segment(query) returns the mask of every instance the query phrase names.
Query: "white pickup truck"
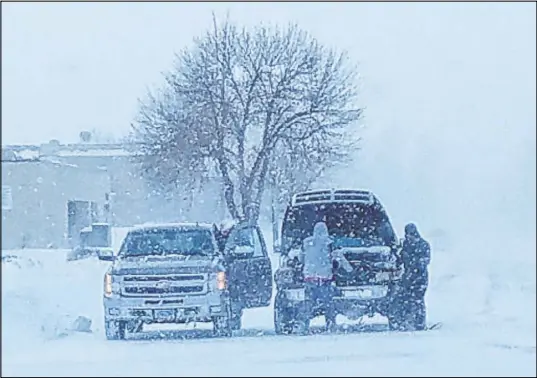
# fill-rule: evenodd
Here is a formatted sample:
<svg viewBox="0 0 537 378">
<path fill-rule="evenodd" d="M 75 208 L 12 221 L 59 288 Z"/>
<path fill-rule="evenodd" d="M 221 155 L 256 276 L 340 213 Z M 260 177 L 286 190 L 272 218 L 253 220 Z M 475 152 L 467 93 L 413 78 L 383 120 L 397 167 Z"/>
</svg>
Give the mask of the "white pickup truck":
<svg viewBox="0 0 537 378">
<path fill-rule="evenodd" d="M 212 322 L 215 335 L 232 336 L 232 331 L 240 328 L 243 309 L 270 305 L 272 288 L 270 264 L 266 250 L 252 242 L 250 236 L 259 230 L 255 227 L 237 226 L 223 241 L 215 224 L 179 223 L 140 226 L 128 232 L 117 255 L 109 253 L 100 254 L 99 259 L 113 262 L 104 277 L 103 303 L 106 335 L 108 339 L 125 339 L 126 331 L 133 332 L 141 331 L 144 324 L 157 323 L 179 323 Z M 237 235 L 244 236 L 237 242 Z"/>
</svg>

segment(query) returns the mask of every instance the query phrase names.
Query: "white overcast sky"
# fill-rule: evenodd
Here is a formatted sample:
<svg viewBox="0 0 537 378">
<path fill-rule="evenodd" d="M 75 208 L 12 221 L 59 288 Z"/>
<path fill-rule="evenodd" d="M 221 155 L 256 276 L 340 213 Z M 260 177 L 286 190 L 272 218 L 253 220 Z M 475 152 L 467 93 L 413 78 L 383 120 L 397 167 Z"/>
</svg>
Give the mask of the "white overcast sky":
<svg viewBox="0 0 537 378">
<path fill-rule="evenodd" d="M 424 209 L 433 205 L 436 213 L 451 212 L 455 220 L 461 205 L 493 211 L 513 213 L 514 223 L 526 223 L 535 212 L 536 44 L 536 3 L 335 3 L 2 3 L 2 144 L 39 143 L 55 138 L 63 142 L 77 141 L 80 130 L 94 128 L 120 136 L 128 131 L 138 103 L 146 88 L 160 82 L 160 72 L 169 68 L 175 51 L 187 45 L 210 25 L 212 10 L 222 19 L 228 11 L 232 20 L 247 24 L 263 22 L 285 23 L 295 21 L 325 43 L 348 50 L 352 58 L 360 64 L 363 88 L 362 105 L 366 106 L 364 142 L 354 181 L 344 180 L 349 186 L 371 185 L 396 207 L 409 203 Z M 433 222 L 430 211 L 423 210 L 418 219 Z M 459 202 L 450 200 L 459 196 L 466 199 Z M 408 198 L 401 202 L 401 190 Z"/>
</svg>

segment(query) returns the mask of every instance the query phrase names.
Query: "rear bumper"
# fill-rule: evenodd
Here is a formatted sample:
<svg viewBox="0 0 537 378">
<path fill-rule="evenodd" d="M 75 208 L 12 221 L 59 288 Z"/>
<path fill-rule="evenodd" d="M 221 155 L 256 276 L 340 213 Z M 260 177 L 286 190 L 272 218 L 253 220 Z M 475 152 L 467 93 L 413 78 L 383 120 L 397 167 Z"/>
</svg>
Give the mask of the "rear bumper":
<svg viewBox="0 0 537 378">
<path fill-rule="evenodd" d="M 337 295 L 333 298 L 334 306 L 337 312 L 351 318 L 357 318 L 367 314 L 372 315 L 378 313 L 384 316 L 387 312 L 393 293 L 388 285 L 368 285 L 370 286 L 350 287 L 338 288 Z"/>
<path fill-rule="evenodd" d="M 128 298 L 117 296 L 103 299 L 105 321 L 142 321 L 146 323 L 175 323 L 198 322 L 206 322 L 211 321 L 213 317 L 227 316 L 227 310 L 226 308 L 228 296 L 226 292 L 212 292 L 202 295 L 179 296 L 160 298 Z"/>
<path fill-rule="evenodd" d="M 369 286 L 334 288 L 334 295 L 332 298 L 332 306 L 337 313 L 342 314 L 351 318 L 358 317 L 368 314 L 379 313 L 383 315 L 387 312 L 393 293 L 387 285 L 369 285 Z M 286 307 L 296 307 L 303 306 L 307 300 L 304 288 L 294 288 L 292 289 L 282 289 L 280 295 L 280 301 Z"/>
<path fill-rule="evenodd" d="M 347 299 L 335 298 L 334 301 L 334 307 L 337 313 L 342 314 L 350 318 L 357 318 L 367 314 L 372 315 L 376 313 L 380 313 L 381 315 L 385 315 L 388 309 L 389 302 L 389 298 L 385 298 L 366 300 L 351 300 Z"/>
</svg>

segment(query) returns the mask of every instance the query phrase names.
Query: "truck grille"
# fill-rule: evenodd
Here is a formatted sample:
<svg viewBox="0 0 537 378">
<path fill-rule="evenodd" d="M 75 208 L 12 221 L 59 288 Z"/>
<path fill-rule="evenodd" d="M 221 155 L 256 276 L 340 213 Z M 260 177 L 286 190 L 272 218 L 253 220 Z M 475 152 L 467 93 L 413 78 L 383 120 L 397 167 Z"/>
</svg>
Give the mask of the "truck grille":
<svg viewBox="0 0 537 378">
<path fill-rule="evenodd" d="M 170 281 L 176 281 L 174 282 L 181 281 L 198 280 L 202 281 L 206 278 L 202 275 L 173 275 L 167 276 L 163 275 L 161 276 L 128 276 L 124 277 L 124 282 L 147 282 Z"/>
<path fill-rule="evenodd" d="M 121 295 L 125 297 L 158 297 L 197 294 L 204 294 L 207 289 L 207 275 L 203 274 L 182 274 L 180 275 L 151 275 L 129 276 L 124 276 L 122 284 Z"/>
<path fill-rule="evenodd" d="M 159 294 L 187 294 L 201 292 L 203 291 L 203 286 L 173 286 L 165 288 L 151 287 L 126 287 L 123 291 L 127 294 L 148 294 L 152 295 Z"/>
</svg>

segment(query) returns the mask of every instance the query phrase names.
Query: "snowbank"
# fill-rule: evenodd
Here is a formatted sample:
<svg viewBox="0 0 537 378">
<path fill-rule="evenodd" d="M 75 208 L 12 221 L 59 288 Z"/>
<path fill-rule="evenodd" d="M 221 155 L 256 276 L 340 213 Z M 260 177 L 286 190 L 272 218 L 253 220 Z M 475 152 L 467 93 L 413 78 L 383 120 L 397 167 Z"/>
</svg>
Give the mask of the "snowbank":
<svg viewBox="0 0 537 378">
<path fill-rule="evenodd" d="M 535 361 L 536 333 L 536 273 L 535 242 L 531 240 L 512 240 L 506 246 L 493 240 L 468 238 L 451 250 L 434 254 L 431 266 L 431 282 L 427 296 L 430 319 L 439 320 L 444 324 L 442 332 L 472 335 L 487 345 L 491 345 L 508 350 L 521 349 L 531 352 Z"/>
<path fill-rule="evenodd" d="M 46 340 L 53 340 L 71 335 L 75 332 L 99 332 L 102 327 L 102 279 L 109 263 L 99 261 L 96 256 L 89 256 L 85 259 L 69 261 L 68 257 L 72 254 L 71 250 L 27 250 L 2 251 L 2 316 L 4 324 L 9 326 L 3 328 L 2 342 L 8 349 L 21 343 L 28 344 Z M 130 227 L 112 229 L 112 246 L 116 252 Z"/>
<path fill-rule="evenodd" d="M 66 258 L 67 250 L 17 250 L 2 254 L 2 318 L 4 323 L 2 338 L 3 351 L 7 352 L 38 343 L 71 335 L 75 332 L 92 332 L 93 320 L 99 313 L 101 302 L 99 296 L 95 296 L 96 290 L 101 290 L 102 279 L 106 266 L 95 259 L 67 262 Z M 89 294 L 87 289 L 93 289 L 93 293 Z"/>
</svg>

